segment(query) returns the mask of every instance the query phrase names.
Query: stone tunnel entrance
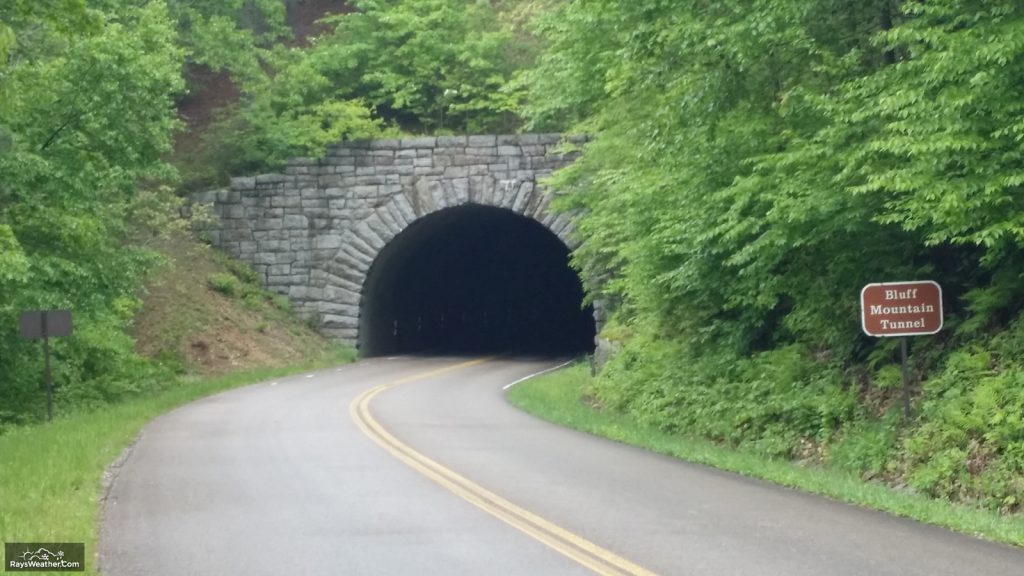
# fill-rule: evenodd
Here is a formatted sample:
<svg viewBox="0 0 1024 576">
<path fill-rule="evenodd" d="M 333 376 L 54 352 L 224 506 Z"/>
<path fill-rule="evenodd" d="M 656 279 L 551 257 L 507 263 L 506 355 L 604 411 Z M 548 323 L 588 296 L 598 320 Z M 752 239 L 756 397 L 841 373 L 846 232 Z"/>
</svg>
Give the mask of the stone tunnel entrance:
<svg viewBox="0 0 1024 576">
<path fill-rule="evenodd" d="M 363 357 L 408 353 L 495 353 L 568 354 L 592 351 L 595 332 L 593 309 L 582 306 L 583 293 L 579 278 L 569 266 L 569 251 L 562 241 L 539 222 L 506 209 L 470 204 L 440 210 L 415 221 L 393 239 L 378 254 L 365 281 L 360 309 L 359 349 Z"/>
</svg>

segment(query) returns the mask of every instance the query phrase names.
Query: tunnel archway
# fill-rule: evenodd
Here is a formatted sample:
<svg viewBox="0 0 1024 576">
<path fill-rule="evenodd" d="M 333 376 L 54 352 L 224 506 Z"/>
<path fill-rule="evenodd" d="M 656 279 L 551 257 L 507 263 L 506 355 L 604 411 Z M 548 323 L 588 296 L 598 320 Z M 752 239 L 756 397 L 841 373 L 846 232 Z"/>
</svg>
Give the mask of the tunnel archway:
<svg viewBox="0 0 1024 576">
<path fill-rule="evenodd" d="M 408 353 L 489 353 L 572 354 L 592 351 L 595 327 L 592 307 L 582 306 L 583 290 L 577 274 L 569 267 L 569 250 L 557 236 L 538 221 L 503 208 L 470 204 L 440 210 L 419 218 L 391 240 L 377 255 L 366 277 L 361 297 L 358 344 L 363 357 Z"/>
</svg>

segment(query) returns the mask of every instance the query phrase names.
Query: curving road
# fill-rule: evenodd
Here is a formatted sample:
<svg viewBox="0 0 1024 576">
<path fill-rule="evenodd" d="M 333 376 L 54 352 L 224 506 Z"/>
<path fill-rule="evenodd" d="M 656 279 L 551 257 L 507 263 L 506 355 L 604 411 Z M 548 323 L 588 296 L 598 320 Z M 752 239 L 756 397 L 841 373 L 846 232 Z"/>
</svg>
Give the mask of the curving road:
<svg viewBox="0 0 1024 576">
<path fill-rule="evenodd" d="M 510 407 L 502 398 L 504 385 L 558 363 L 544 360 L 405 358 L 375 360 L 227 392 L 185 406 L 151 422 L 120 469 L 107 497 L 101 534 L 100 568 L 107 575 L 295 574 L 356 575 L 608 574 L 838 576 L 1024 575 L 1024 550 L 993 544 L 659 456 L 543 423 Z"/>
</svg>

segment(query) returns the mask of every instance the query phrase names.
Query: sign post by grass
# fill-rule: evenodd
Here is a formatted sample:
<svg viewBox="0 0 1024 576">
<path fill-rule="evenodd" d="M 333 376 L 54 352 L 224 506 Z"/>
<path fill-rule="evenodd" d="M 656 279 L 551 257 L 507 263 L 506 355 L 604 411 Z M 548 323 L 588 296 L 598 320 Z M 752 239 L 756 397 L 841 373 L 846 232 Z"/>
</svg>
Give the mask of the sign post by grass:
<svg viewBox="0 0 1024 576">
<path fill-rule="evenodd" d="M 49 337 L 65 337 L 70 335 L 73 331 L 71 312 L 67 310 L 56 310 L 54 311 L 27 311 L 20 314 L 19 322 L 22 336 L 27 339 L 43 339 L 45 383 L 47 394 L 47 411 L 48 421 L 52 421 L 53 403 L 53 390 L 50 361 Z"/>
<path fill-rule="evenodd" d="M 901 372 L 903 388 L 903 402 L 904 416 L 909 419 L 911 413 L 909 369 L 907 365 L 908 347 L 907 336 L 930 335 L 939 332 L 943 326 L 942 288 L 934 281 L 903 282 L 869 284 L 861 290 L 861 315 L 863 331 L 870 336 L 881 337 L 899 337 L 901 352 Z"/>
</svg>

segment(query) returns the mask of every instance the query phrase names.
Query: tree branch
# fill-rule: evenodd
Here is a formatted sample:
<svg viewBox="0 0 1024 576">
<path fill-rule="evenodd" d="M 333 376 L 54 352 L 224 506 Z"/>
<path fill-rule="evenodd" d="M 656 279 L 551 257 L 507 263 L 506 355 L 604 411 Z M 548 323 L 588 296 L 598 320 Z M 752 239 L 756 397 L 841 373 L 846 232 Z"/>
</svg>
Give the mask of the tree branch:
<svg viewBox="0 0 1024 576">
<path fill-rule="evenodd" d="M 81 115 L 80 113 L 75 113 L 77 114 L 70 115 L 48 138 L 40 148 L 40 152 L 45 151 L 50 146 L 60 133 L 74 121 L 78 119 Z"/>
</svg>

